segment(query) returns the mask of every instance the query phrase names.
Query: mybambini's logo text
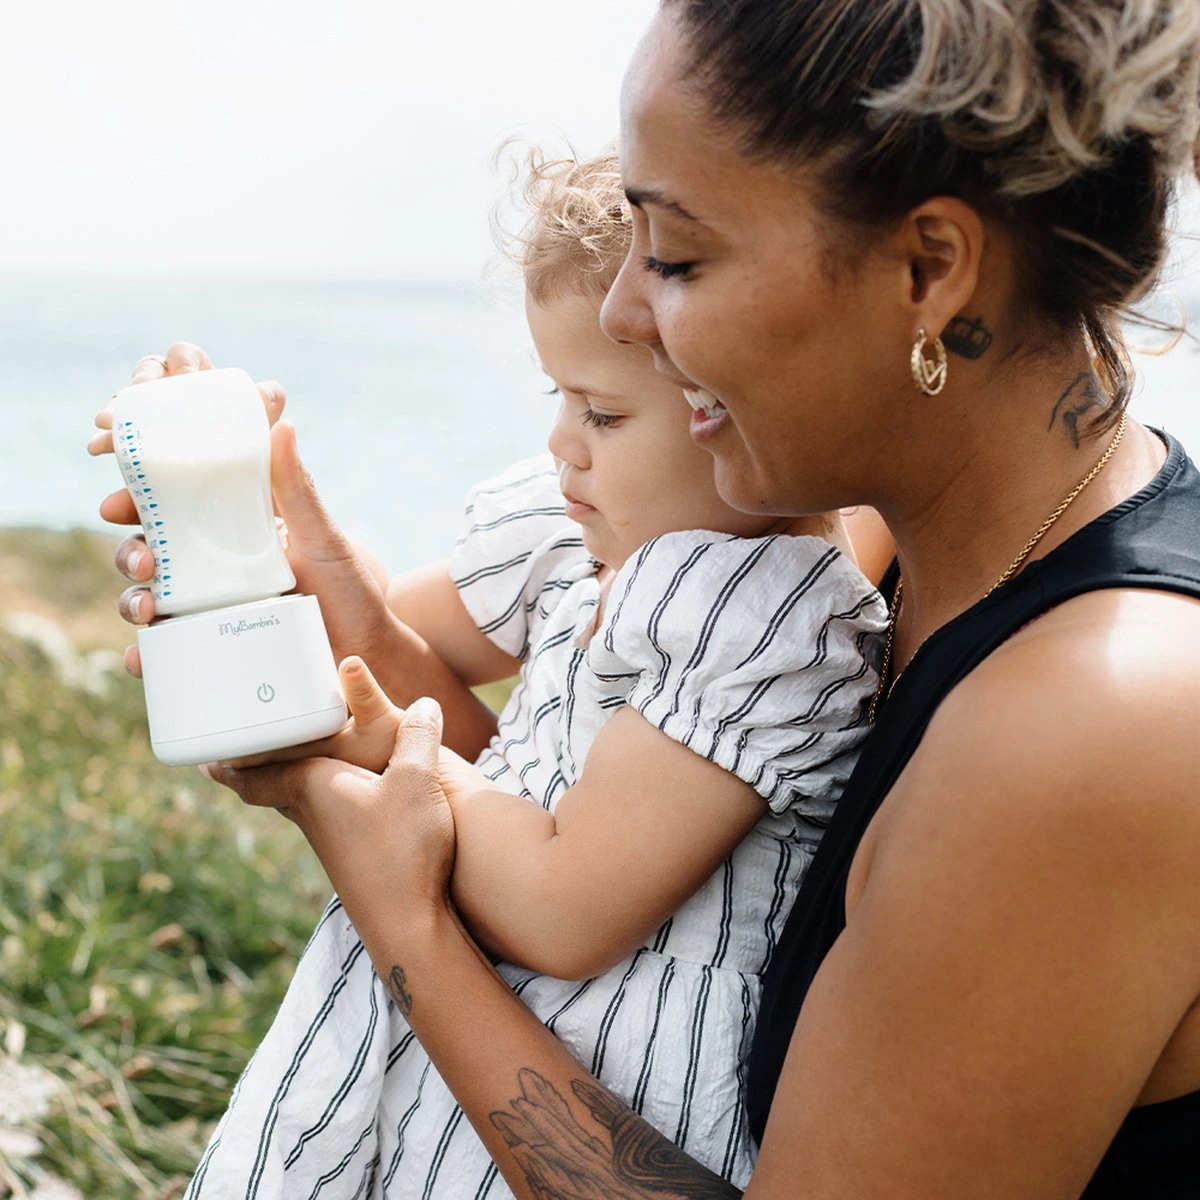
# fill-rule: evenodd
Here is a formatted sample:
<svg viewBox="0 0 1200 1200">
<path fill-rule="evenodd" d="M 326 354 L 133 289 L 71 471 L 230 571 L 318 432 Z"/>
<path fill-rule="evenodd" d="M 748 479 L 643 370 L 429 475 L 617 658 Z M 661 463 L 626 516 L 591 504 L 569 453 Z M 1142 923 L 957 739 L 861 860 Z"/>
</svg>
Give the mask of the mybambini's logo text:
<svg viewBox="0 0 1200 1200">
<path fill-rule="evenodd" d="M 219 625 L 218 632 L 220 637 L 231 636 L 237 637 L 244 633 L 281 624 L 280 619 L 272 614 L 252 621 L 242 619 L 236 622 L 224 622 Z"/>
</svg>

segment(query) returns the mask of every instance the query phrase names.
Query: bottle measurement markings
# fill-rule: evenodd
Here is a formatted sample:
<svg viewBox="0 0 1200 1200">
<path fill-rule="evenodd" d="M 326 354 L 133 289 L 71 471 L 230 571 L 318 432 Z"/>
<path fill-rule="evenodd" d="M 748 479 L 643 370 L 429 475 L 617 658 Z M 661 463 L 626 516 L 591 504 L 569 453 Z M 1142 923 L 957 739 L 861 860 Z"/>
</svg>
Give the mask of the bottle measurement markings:
<svg viewBox="0 0 1200 1200">
<path fill-rule="evenodd" d="M 115 445 L 120 468 L 136 507 L 145 535 L 147 544 L 155 558 L 155 573 L 151 581 L 152 592 L 156 600 L 167 600 L 172 594 L 172 573 L 170 555 L 165 553 L 169 546 L 165 515 L 154 495 L 154 489 L 146 480 L 146 473 L 141 469 L 144 449 L 141 432 L 134 421 L 123 421 L 116 432 Z"/>
</svg>

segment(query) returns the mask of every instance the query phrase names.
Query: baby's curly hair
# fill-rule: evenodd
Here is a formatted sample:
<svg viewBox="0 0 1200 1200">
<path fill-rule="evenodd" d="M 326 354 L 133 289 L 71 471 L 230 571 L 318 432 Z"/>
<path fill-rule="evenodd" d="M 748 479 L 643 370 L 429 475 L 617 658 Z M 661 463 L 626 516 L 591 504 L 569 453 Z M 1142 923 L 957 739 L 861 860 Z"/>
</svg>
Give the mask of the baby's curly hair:
<svg viewBox="0 0 1200 1200">
<path fill-rule="evenodd" d="M 504 254 L 522 269 L 527 292 L 540 305 L 567 294 L 581 294 L 602 299 L 611 287 L 628 251 L 631 235 L 615 148 L 582 161 L 572 156 L 551 157 L 538 147 L 527 147 L 516 164 L 515 181 L 522 210 L 530 215 L 523 228 L 515 232 L 506 231 L 497 221 L 497 234 Z M 506 143 L 500 154 L 511 153 L 514 143 Z"/>
</svg>

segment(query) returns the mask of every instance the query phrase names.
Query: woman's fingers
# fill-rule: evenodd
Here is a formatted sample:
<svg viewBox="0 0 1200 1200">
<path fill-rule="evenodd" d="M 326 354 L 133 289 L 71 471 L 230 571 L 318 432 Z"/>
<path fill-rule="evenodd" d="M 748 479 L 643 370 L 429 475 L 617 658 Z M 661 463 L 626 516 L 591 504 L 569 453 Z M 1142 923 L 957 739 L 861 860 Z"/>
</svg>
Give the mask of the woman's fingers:
<svg viewBox="0 0 1200 1200">
<path fill-rule="evenodd" d="M 339 665 L 339 674 L 344 695 L 352 717 L 359 728 L 387 717 L 392 713 L 394 707 L 362 659 L 357 656 L 349 656 Z"/>
<path fill-rule="evenodd" d="M 441 708 L 433 698 L 422 697 L 409 706 L 404 712 L 389 765 L 388 770 L 416 768 L 436 782 L 439 769 L 439 751 L 442 739 L 443 717 Z"/>
<path fill-rule="evenodd" d="M 294 819 L 292 808 L 300 801 L 298 785 L 302 777 L 303 762 L 244 768 L 227 763 L 216 762 L 204 765 L 200 770 L 210 778 L 233 791 L 248 805 L 259 807 L 273 807 Z"/>
<path fill-rule="evenodd" d="M 123 489 L 106 496 L 100 503 L 98 511 L 102 519 L 111 524 L 127 526 L 140 524 L 136 506 L 127 490 Z"/>
<path fill-rule="evenodd" d="M 313 819 L 320 825 L 322 808 L 335 812 L 350 801 L 346 786 L 353 789 L 376 777 L 352 765 L 325 758 L 305 758 L 294 761 L 255 767 L 236 767 L 228 763 L 209 763 L 201 770 L 216 782 L 234 791 L 247 805 L 274 808 L 304 827 L 306 811 L 310 804 L 315 805 Z M 339 826 L 335 819 L 335 831 Z"/>
<path fill-rule="evenodd" d="M 262 399 L 268 418 L 269 424 L 273 426 L 282 414 L 286 404 L 286 393 L 281 384 L 273 380 L 258 382 L 257 388 Z"/>
<path fill-rule="evenodd" d="M 175 342 L 168 348 L 165 358 L 165 374 L 174 375 L 212 369 L 213 364 L 207 353 L 200 347 L 188 342 Z"/>
<path fill-rule="evenodd" d="M 111 409 L 107 407 L 99 412 L 94 419 L 94 423 L 98 431 L 87 443 L 87 452 L 91 455 L 96 456 L 113 452 L 112 417 Z"/>
<path fill-rule="evenodd" d="M 142 535 L 134 535 L 123 540 L 118 546 L 114 555 L 114 564 L 119 572 L 134 583 L 147 583 L 153 576 L 155 567 L 153 554 L 148 548 Z"/>
<path fill-rule="evenodd" d="M 138 384 L 149 382 L 168 376 L 210 369 L 212 365 L 208 355 L 202 348 L 187 342 L 176 342 L 169 347 L 165 355 L 149 354 L 142 356 L 135 365 L 131 377 L 131 383 Z"/>
<path fill-rule="evenodd" d="M 138 384 L 161 378 L 168 373 L 167 360 L 163 355 L 148 354 L 142 356 L 135 364 L 131 374 L 131 383 Z"/>
<path fill-rule="evenodd" d="M 131 625 L 146 625 L 151 622 L 155 614 L 154 601 L 149 589 L 144 587 L 133 587 L 125 589 L 118 601 L 119 615 Z"/>
<path fill-rule="evenodd" d="M 279 421 L 272 430 L 272 491 L 277 512 L 286 524 L 291 547 L 306 557 L 320 562 L 345 559 L 354 555 L 351 547 L 324 507 L 312 479 L 300 460 L 294 427 L 288 421 Z"/>
</svg>

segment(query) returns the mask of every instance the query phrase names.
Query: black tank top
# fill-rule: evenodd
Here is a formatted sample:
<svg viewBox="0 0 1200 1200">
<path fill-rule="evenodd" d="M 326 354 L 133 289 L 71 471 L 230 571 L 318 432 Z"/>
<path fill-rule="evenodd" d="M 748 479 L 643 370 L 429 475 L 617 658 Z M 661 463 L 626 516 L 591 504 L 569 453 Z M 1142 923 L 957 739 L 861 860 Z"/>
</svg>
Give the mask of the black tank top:
<svg viewBox="0 0 1200 1200">
<path fill-rule="evenodd" d="M 1044 557 L 1028 565 L 1013 580 L 933 634 L 911 660 L 882 709 L 801 888 L 766 977 L 750 1063 L 748 1106 L 753 1135 L 760 1140 L 796 1020 L 815 973 L 845 925 L 845 893 L 850 864 L 867 826 L 919 744 L 934 713 L 948 692 L 1001 643 L 1037 616 L 1076 595 L 1104 588 L 1147 587 L 1200 597 L 1200 475 L 1177 441 L 1166 435 L 1168 454 L 1163 468 L 1144 489 L 1090 523 Z M 1200 1096 L 1199 1092 L 1133 1110 L 1122 1125 L 1081 1200 L 1160 1200 L 1200 1197 Z M 884 583 L 885 595 L 895 590 L 895 564 Z"/>
</svg>

